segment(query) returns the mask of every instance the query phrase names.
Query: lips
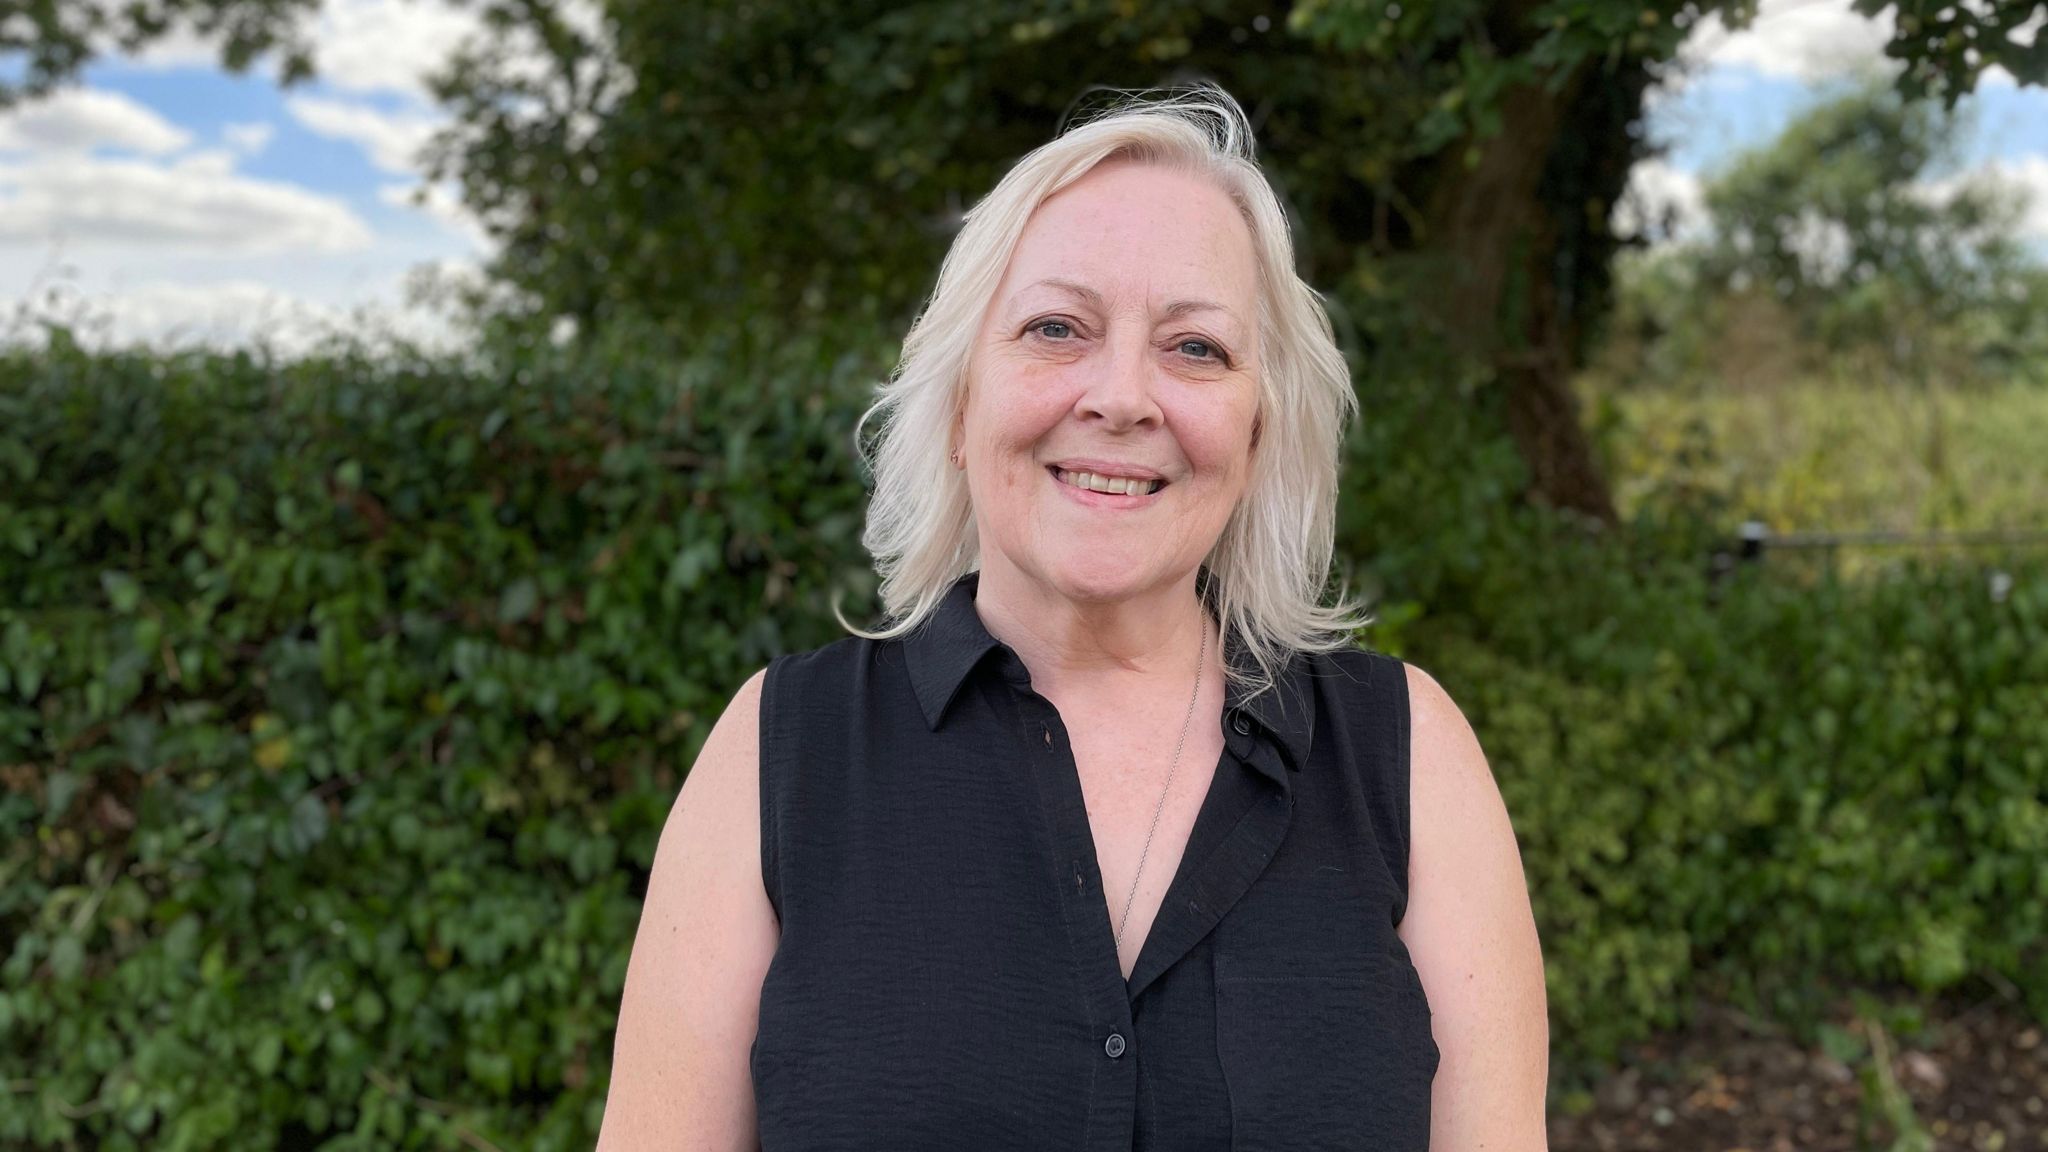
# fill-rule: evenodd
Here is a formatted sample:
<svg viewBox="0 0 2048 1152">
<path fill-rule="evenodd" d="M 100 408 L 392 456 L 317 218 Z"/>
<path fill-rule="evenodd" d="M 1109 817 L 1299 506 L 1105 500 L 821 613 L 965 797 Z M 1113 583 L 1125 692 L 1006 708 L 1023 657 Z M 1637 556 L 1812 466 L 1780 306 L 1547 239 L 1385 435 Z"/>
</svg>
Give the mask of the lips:
<svg viewBox="0 0 2048 1152">
<path fill-rule="evenodd" d="M 1096 458 L 1070 458 L 1053 462 L 1048 467 L 1055 470 L 1073 473 L 1085 473 L 1122 479 L 1163 480 L 1163 474 L 1157 470 L 1141 465 Z"/>
</svg>

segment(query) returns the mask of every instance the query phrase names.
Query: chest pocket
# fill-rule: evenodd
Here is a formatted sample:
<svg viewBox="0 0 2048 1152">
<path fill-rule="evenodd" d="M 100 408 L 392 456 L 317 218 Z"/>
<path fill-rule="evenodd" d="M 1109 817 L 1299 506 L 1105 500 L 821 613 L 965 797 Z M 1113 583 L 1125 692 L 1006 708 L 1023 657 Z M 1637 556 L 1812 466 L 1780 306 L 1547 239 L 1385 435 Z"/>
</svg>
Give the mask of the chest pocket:
<svg viewBox="0 0 2048 1152">
<path fill-rule="evenodd" d="M 1403 944 L 1357 879 L 1328 868 L 1299 874 L 1262 876 L 1217 927 L 1214 951 L 1218 1053 L 1231 1103 L 1233 1152 L 1373 1149 L 1377 1152 L 1427 1152 L 1432 1081 L 1439 1061 L 1425 992 Z"/>
</svg>

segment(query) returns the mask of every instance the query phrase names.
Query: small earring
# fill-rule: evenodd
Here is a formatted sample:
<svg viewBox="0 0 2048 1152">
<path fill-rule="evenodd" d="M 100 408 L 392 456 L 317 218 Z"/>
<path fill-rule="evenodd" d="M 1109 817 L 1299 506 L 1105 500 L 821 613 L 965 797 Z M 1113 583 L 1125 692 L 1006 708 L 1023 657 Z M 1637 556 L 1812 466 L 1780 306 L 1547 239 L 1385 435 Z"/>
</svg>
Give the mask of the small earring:
<svg viewBox="0 0 2048 1152">
<path fill-rule="evenodd" d="M 960 451 L 956 450 L 951 453 L 950 459 L 953 465 L 957 468 L 962 467 L 962 460 Z"/>
</svg>

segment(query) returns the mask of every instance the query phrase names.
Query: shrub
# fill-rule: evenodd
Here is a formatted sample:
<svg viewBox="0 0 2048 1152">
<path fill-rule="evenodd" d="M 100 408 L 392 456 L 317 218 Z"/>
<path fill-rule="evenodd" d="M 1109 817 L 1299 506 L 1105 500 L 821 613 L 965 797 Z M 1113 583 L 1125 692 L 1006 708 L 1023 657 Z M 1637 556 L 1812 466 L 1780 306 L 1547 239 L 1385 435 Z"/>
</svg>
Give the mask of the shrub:
<svg viewBox="0 0 2048 1152">
<path fill-rule="evenodd" d="M 587 1147 L 600 1114 L 613 1018 L 653 847 L 678 781 L 733 687 L 777 651 L 830 639 L 823 590 L 849 576 L 862 487 L 849 469 L 850 401 L 875 366 L 807 341 L 738 333 L 686 359 L 623 343 L 572 359 L 534 343 L 480 367 L 326 360 L 279 368 L 236 357 L 87 356 L 59 342 L 46 357 L 0 360 L 0 963 L 0 1144 L 121 1148 L 441 1146 L 466 1133 L 534 1148 Z"/>
<path fill-rule="evenodd" d="M 616 1007 L 654 845 L 679 780 L 731 691 L 773 655 L 833 640 L 832 594 L 858 619 L 872 608 L 851 424 L 893 348 L 856 332 L 794 337 L 742 327 L 683 351 L 647 330 L 574 351 L 514 340 L 461 364 L 335 355 L 286 366 L 240 356 L 85 354 L 59 338 L 45 354 L 0 353 L 0 1048 L 0 1144 L 35 1147 L 587 1147 L 601 1116 Z M 1355 437 L 1342 533 L 1352 570 L 1385 596 L 1373 641 L 1435 672 L 1475 722 L 1515 820 L 1545 945 L 1557 1062 L 1600 1058 L 1678 1012 L 1699 977 L 1784 1012 L 1820 979 L 1944 986 L 1999 972 L 2048 1010 L 2040 943 L 2048 897 L 2048 581 L 2022 570 L 1999 598 L 1967 571 L 1930 568 L 1864 584 L 1801 584 L 1753 571 L 1712 587 L 1685 556 L 1702 534 L 1686 524 L 1605 540 L 1512 504 L 1516 464 L 1461 392 L 1374 376 L 1382 395 Z"/>
</svg>

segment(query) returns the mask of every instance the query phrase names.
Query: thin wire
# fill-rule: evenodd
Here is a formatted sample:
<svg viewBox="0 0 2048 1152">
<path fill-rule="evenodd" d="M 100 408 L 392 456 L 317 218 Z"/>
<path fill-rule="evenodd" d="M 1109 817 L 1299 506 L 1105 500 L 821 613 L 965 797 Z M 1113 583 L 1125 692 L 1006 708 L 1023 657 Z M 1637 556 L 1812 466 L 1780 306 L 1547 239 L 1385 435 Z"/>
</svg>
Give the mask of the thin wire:
<svg viewBox="0 0 2048 1152">
<path fill-rule="evenodd" d="M 1202 614 L 1202 631 L 1196 678 L 1180 737 L 1177 742 L 1167 779 L 1148 830 L 1134 879 L 1115 933 L 1114 942 L 1120 952 L 1121 942 L 1152 840 L 1181 755 L 1197 701 L 1205 663 L 1208 626 L 1207 614 L 1205 610 Z"/>
</svg>

